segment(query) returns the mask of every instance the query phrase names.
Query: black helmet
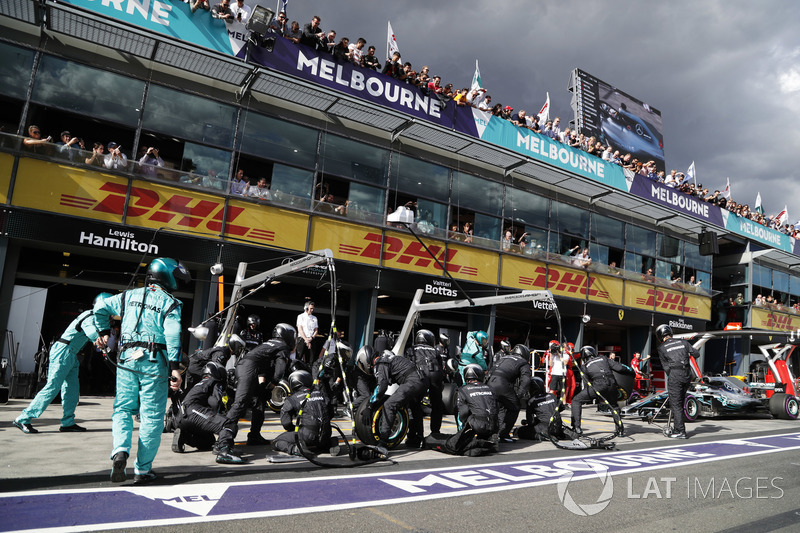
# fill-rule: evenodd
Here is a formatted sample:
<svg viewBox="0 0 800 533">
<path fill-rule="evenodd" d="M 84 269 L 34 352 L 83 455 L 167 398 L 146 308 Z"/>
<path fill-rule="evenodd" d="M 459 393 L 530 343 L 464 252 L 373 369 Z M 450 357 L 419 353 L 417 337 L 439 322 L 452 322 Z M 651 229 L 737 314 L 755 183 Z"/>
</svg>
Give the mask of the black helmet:
<svg viewBox="0 0 800 533">
<path fill-rule="evenodd" d="M 245 349 L 246 345 L 245 341 L 238 335 L 232 334 L 229 339 L 228 346 L 232 354 L 237 355 Z"/>
<path fill-rule="evenodd" d="M 580 352 L 581 356 L 584 360 L 588 360 L 592 358 L 597 357 L 598 354 L 596 349 L 592 346 L 587 345 L 581 348 Z"/>
<path fill-rule="evenodd" d="M 516 344 L 511 352 L 513 354 L 518 355 L 525 359 L 529 359 L 531 354 L 529 347 L 523 344 Z"/>
<path fill-rule="evenodd" d="M 281 339 L 288 347 L 291 350 L 295 348 L 297 335 L 295 328 L 287 323 L 279 323 L 274 328 L 272 334 L 272 339 Z"/>
<path fill-rule="evenodd" d="M 180 262 L 170 258 L 156 258 L 150 264 L 148 268 L 148 275 L 152 283 L 157 284 L 168 290 L 176 290 L 180 286 L 188 283 L 191 279 L 189 272 Z"/>
<path fill-rule="evenodd" d="M 505 353 L 510 353 L 511 349 L 511 346 L 508 340 L 503 339 L 505 340 L 501 340 L 500 344 L 501 350 Z"/>
<path fill-rule="evenodd" d="M 466 381 L 476 381 L 483 382 L 485 375 L 484 371 L 479 365 L 475 364 L 470 364 L 465 367 L 464 373 L 464 377 Z"/>
<path fill-rule="evenodd" d="M 305 370 L 296 370 L 289 375 L 288 380 L 289 385 L 292 392 L 296 392 L 304 388 L 310 388 L 313 382 L 311 374 Z"/>
<path fill-rule="evenodd" d="M 356 355 L 356 364 L 360 370 L 366 374 L 371 374 L 374 363 L 375 355 L 375 351 L 373 347 L 369 345 L 366 345 L 359 349 Z"/>
<path fill-rule="evenodd" d="M 351 358 L 352 354 L 352 347 L 348 342 L 344 341 L 337 341 L 336 346 L 338 353 L 341 357 L 343 361 L 347 361 Z"/>
<path fill-rule="evenodd" d="M 255 325 L 257 329 L 259 326 L 260 328 L 260 317 L 257 315 L 253 314 L 248 316 L 247 321 L 248 326 L 251 325 Z"/>
<path fill-rule="evenodd" d="M 439 338 L 440 343 L 445 347 L 445 348 L 449 346 L 449 342 L 450 340 L 448 335 L 444 333 L 440 333 Z"/>
<path fill-rule="evenodd" d="M 448 359 L 445 365 L 448 371 L 454 374 L 458 372 L 458 360 L 454 358 L 449 358 L 451 359 Z"/>
<path fill-rule="evenodd" d="M 213 361 L 208 363 L 204 366 L 203 373 L 204 378 L 209 377 L 215 381 L 219 381 L 226 382 L 227 378 L 227 373 L 225 367 L 219 363 Z"/>
<path fill-rule="evenodd" d="M 436 343 L 434 334 L 429 330 L 425 329 L 421 329 L 416 334 L 414 343 L 418 345 L 427 345 L 433 347 Z"/>
<path fill-rule="evenodd" d="M 673 332 L 671 327 L 666 324 L 660 324 L 656 329 L 656 336 L 659 341 L 663 343 L 666 338 L 673 336 Z"/>
<path fill-rule="evenodd" d="M 544 396 L 545 390 L 544 381 L 539 377 L 533 377 L 530 384 L 531 397 L 534 398 Z"/>
</svg>

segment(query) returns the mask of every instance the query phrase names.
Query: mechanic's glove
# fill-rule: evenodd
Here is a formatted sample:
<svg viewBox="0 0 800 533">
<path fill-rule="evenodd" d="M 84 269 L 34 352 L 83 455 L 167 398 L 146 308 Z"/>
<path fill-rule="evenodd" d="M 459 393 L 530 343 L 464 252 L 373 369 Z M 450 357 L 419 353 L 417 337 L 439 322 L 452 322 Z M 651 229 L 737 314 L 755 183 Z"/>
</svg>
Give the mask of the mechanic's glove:
<svg viewBox="0 0 800 533">
<path fill-rule="evenodd" d="M 374 405 L 378 400 L 378 395 L 379 389 L 376 387 L 369 401 L 371 403 L 370 404 Z"/>
</svg>

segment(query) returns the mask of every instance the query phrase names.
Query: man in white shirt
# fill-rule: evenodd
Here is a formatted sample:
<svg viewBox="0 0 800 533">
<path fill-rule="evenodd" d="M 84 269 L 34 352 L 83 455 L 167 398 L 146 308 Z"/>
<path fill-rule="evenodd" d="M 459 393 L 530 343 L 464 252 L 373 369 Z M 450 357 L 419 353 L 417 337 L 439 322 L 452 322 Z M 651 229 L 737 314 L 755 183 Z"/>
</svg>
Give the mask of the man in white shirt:
<svg viewBox="0 0 800 533">
<path fill-rule="evenodd" d="M 252 12 L 252 8 L 244 4 L 244 0 L 237 0 L 236 6 L 232 6 L 231 10 L 233 11 L 234 17 L 237 21 L 243 24 L 246 24 Z"/>
<path fill-rule="evenodd" d="M 304 305 L 304 312 L 298 315 L 296 325 L 298 339 L 296 347 L 296 358 L 310 364 L 314 361 L 314 356 L 312 348 L 312 342 L 318 331 L 318 320 L 313 314 L 315 307 L 315 303 L 309 300 Z"/>
</svg>

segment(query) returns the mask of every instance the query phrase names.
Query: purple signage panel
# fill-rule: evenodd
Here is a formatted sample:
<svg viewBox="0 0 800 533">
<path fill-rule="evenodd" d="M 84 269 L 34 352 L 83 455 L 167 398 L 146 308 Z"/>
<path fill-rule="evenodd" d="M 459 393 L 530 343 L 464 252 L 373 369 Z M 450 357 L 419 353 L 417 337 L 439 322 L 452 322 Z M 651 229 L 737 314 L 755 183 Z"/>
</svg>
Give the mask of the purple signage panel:
<svg viewBox="0 0 800 533">
<path fill-rule="evenodd" d="M 306 80 L 395 110 L 422 119 L 426 120 L 474 137 L 479 137 L 470 106 L 458 106 L 452 101 L 445 102 L 432 92 L 430 94 L 412 85 L 406 84 L 378 72 L 356 66 L 351 63 L 338 60 L 330 54 L 318 52 L 302 44 L 296 44 L 286 39 L 278 37 L 271 52 L 264 48 L 256 46 L 251 47 L 251 61 Z M 244 57 L 244 48 L 238 56 Z"/>
<path fill-rule="evenodd" d="M 720 208 L 712 204 L 659 183 L 640 175 L 635 175 L 630 188 L 630 193 L 636 196 L 647 199 L 706 222 L 724 228 L 725 226 Z"/>
</svg>

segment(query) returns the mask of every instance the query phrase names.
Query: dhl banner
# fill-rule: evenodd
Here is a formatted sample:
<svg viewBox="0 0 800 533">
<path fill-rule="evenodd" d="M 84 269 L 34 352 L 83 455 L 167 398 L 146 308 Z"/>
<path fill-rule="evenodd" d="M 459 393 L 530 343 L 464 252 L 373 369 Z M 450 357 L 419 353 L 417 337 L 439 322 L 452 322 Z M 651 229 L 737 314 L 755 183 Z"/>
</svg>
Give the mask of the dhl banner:
<svg viewBox="0 0 800 533">
<path fill-rule="evenodd" d="M 683 293 L 685 297 L 684 310 L 684 315 L 688 318 L 698 319 L 708 321 L 711 319 L 711 301 L 710 297 L 700 296 L 692 292 Z"/>
<path fill-rule="evenodd" d="M 588 298 L 593 301 L 615 305 L 622 305 L 623 287 L 623 281 L 616 278 L 598 275 L 558 265 L 551 265 L 527 259 L 505 255 L 502 262 L 501 285 L 515 288 L 539 290 L 548 289 L 556 295 L 582 299 Z"/>
<path fill-rule="evenodd" d="M 228 205 L 225 229 L 225 237 L 239 240 L 244 239 L 251 243 L 272 246 L 278 246 L 301 251 L 305 250 L 309 216 L 304 214 L 275 207 L 260 205 L 242 201 L 231 200 Z"/>
<path fill-rule="evenodd" d="M 382 247 L 382 236 L 380 231 L 362 226 L 315 216 L 312 222 L 310 240 L 310 250 L 329 248 L 333 251 L 334 258 L 377 266 L 380 264 Z"/>
<path fill-rule="evenodd" d="M 391 232 L 387 231 L 384 236 L 383 259 L 384 266 L 438 276 L 442 274 L 441 268 L 431 256 L 432 253 L 442 265 L 449 265 L 451 256 L 458 255 L 455 250 L 447 249 L 443 241 L 436 241 L 429 239 L 423 239 L 430 253 L 412 236 L 407 233 Z M 451 274 L 456 273 L 451 270 Z"/>
<path fill-rule="evenodd" d="M 626 281 L 625 284 L 625 305 L 628 307 L 652 311 L 654 308 L 654 292 L 655 290 L 653 286 Z"/>
<path fill-rule="evenodd" d="M 608 276 L 589 274 L 588 298 L 591 301 L 619 306 L 623 306 L 623 282 L 619 277 Z"/>
<path fill-rule="evenodd" d="M 751 309 L 751 327 L 759 329 L 765 329 L 775 331 L 793 331 L 800 328 L 800 316 L 753 306 Z"/>
<path fill-rule="evenodd" d="M 448 245 L 446 268 L 454 278 L 470 281 L 495 285 L 498 283 L 497 276 L 499 265 L 499 253 L 481 250 L 466 246 Z"/>
<path fill-rule="evenodd" d="M 5 204 L 7 201 L 8 197 L 7 193 L 10 185 L 11 173 L 12 171 L 14 158 L 9 154 L 0 153 L 0 203 Z"/>
<path fill-rule="evenodd" d="M 121 223 L 128 180 L 92 170 L 56 164 L 29 158 L 20 158 L 17 176 L 30 176 L 36 179 L 17 179 L 12 196 L 12 205 L 46 211 L 77 216 L 110 222 Z"/>
</svg>

